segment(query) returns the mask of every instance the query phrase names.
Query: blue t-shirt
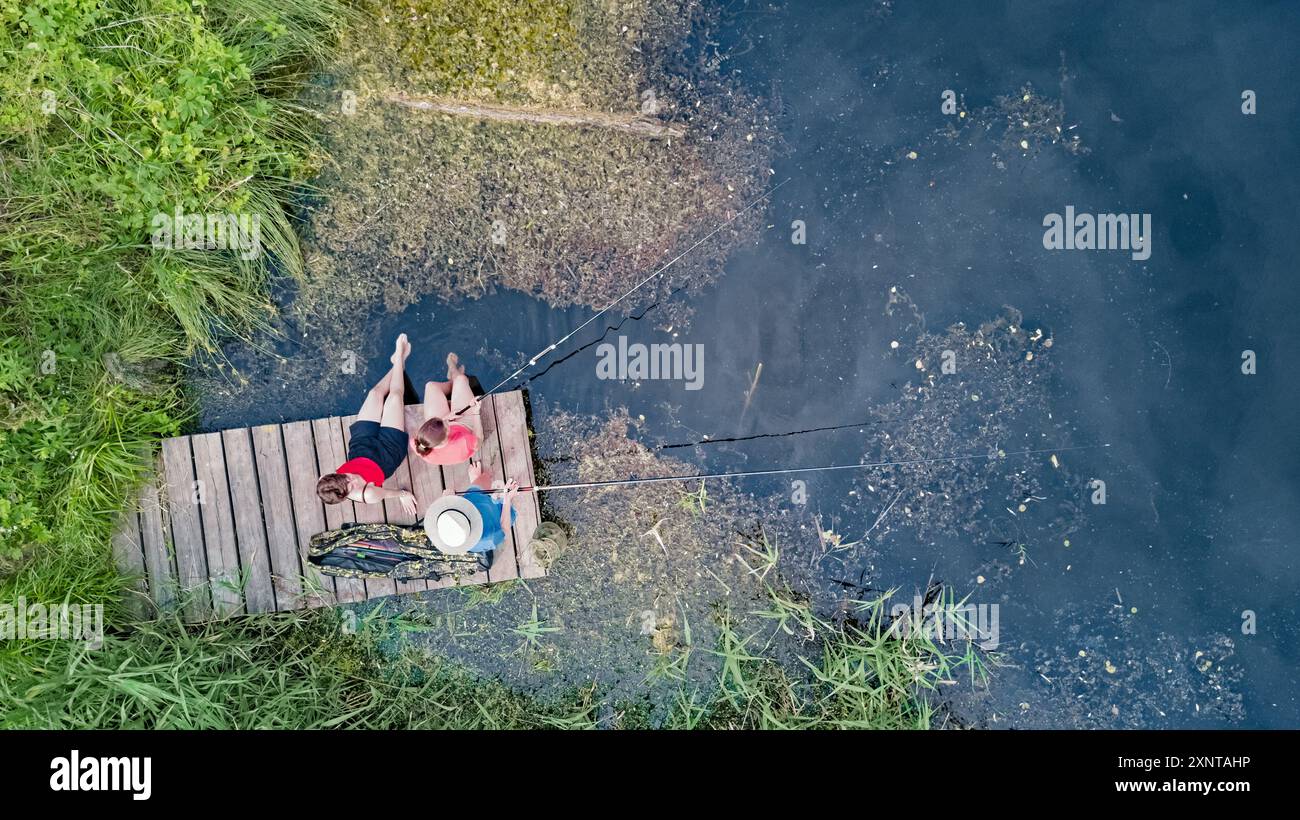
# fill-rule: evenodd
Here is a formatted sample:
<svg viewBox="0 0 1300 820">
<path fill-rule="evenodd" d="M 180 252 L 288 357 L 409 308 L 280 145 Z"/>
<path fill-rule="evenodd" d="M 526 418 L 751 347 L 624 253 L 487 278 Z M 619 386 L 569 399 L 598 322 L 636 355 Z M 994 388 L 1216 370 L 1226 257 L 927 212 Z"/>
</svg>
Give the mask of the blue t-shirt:
<svg viewBox="0 0 1300 820">
<path fill-rule="evenodd" d="M 484 553 L 492 551 L 504 541 L 505 535 L 500 525 L 501 513 L 504 504 L 496 499 L 489 493 L 477 489 L 467 491 L 463 496 L 476 506 L 483 520 L 483 535 L 479 542 L 470 548 L 469 552 Z M 516 513 L 512 507 L 511 512 L 511 523 L 515 523 Z"/>
</svg>

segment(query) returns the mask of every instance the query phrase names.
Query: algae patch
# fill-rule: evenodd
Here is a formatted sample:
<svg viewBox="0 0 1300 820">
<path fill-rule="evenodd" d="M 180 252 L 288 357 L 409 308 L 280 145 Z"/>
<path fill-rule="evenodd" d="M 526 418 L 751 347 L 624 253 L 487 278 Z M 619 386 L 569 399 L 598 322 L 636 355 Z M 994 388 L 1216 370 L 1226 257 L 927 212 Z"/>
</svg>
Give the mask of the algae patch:
<svg viewBox="0 0 1300 820">
<path fill-rule="evenodd" d="M 973 329 L 960 322 L 940 332 L 924 331 L 924 318 L 903 290 L 892 287 L 886 313 L 904 312 L 919 331 L 913 343 L 892 345 L 885 357 L 912 362 L 914 376 L 900 387 L 898 398 L 869 409 L 876 421 L 863 462 L 885 461 L 906 462 L 874 469 L 859 482 L 859 488 L 883 510 L 870 536 L 880 543 L 899 527 L 910 526 L 922 540 L 980 533 L 1023 558 L 1032 545 L 1064 543 L 1082 525 L 1085 485 L 1050 447 L 1057 446 L 1065 453 L 1076 443 L 1065 426 L 1055 421 L 1050 399 L 1053 368 L 1051 332 L 1025 323 L 1021 313 L 1013 308 Z"/>
</svg>

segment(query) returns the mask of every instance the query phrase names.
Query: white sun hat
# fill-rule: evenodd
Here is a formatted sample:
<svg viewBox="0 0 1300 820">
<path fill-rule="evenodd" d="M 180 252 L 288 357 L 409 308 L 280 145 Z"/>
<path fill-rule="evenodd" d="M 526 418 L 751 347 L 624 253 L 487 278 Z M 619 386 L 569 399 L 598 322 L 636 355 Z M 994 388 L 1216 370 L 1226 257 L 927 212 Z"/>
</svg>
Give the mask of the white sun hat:
<svg viewBox="0 0 1300 820">
<path fill-rule="evenodd" d="M 480 541 L 483 535 L 483 519 L 477 507 L 470 500 L 458 495 L 449 495 L 440 498 L 430 505 L 425 514 L 424 523 L 425 532 L 435 548 L 445 553 L 462 554 L 467 552 Z"/>
</svg>

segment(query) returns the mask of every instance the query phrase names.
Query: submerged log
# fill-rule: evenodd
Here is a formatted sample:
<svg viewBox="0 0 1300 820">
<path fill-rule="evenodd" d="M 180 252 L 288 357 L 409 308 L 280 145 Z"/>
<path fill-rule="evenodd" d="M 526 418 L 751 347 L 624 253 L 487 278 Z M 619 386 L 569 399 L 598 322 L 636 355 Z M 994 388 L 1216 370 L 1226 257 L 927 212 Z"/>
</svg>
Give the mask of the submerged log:
<svg viewBox="0 0 1300 820">
<path fill-rule="evenodd" d="M 438 97 L 411 95 L 394 92 L 384 96 L 385 101 L 409 108 L 452 115 L 499 121 L 605 128 L 652 138 L 682 138 L 686 128 L 678 124 L 668 124 L 634 115 L 585 110 L 561 110 L 462 102 Z"/>
</svg>

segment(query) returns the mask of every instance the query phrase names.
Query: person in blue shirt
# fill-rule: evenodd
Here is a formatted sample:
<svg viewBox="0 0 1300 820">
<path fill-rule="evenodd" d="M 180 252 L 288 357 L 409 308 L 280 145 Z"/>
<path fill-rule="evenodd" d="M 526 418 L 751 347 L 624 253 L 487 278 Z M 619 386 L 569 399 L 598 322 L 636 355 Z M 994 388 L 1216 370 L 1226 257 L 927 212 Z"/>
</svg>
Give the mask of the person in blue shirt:
<svg viewBox="0 0 1300 820">
<path fill-rule="evenodd" d="M 487 554 L 493 552 L 505 539 L 505 531 L 513 525 L 516 517 L 513 502 L 518 492 L 517 482 L 513 480 L 505 484 L 494 482 L 489 471 L 471 462 L 469 466 L 470 487 L 461 495 L 451 489 L 444 490 L 442 497 L 427 510 L 424 524 L 426 532 L 434 546 L 442 552 Z M 505 490 L 499 496 L 492 493 L 492 489 Z"/>
</svg>

